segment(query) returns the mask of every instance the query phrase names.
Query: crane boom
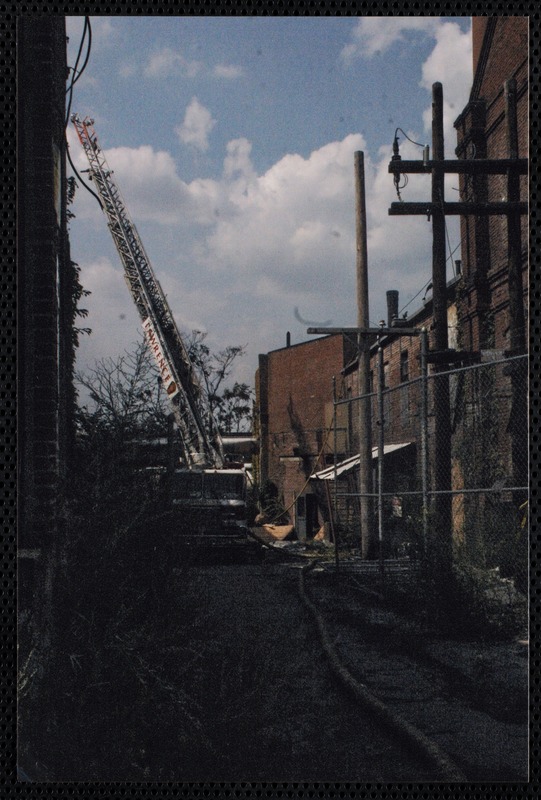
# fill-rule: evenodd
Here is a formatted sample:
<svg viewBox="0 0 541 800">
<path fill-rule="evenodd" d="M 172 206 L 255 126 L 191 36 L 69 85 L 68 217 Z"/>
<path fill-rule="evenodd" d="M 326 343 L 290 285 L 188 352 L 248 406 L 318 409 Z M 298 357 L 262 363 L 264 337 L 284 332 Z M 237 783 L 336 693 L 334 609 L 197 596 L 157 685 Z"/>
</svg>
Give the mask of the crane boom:
<svg viewBox="0 0 541 800">
<path fill-rule="evenodd" d="M 89 175 L 99 195 L 113 240 L 123 265 L 125 279 L 139 314 L 148 344 L 156 359 L 163 383 L 171 404 L 182 442 L 186 464 L 189 468 L 200 467 L 223 468 L 224 460 L 222 443 L 210 411 L 206 425 L 200 407 L 202 391 L 186 347 L 179 332 L 163 291 L 155 275 L 136 228 L 130 217 L 97 138 L 93 120 L 87 117 L 82 120 L 74 113 L 71 119 L 89 163 Z"/>
</svg>

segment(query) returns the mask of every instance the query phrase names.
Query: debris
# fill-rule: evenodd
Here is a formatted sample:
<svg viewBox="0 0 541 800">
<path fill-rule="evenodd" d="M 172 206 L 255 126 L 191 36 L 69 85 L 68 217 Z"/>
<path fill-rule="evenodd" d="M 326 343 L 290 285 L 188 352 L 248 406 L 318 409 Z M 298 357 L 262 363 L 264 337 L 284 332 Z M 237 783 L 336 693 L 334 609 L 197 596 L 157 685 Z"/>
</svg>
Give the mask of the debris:
<svg viewBox="0 0 541 800">
<path fill-rule="evenodd" d="M 281 525 L 265 524 L 262 525 L 263 531 L 273 538 L 271 539 L 282 541 L 294 538 L 294 525 Z"/>
</svg>

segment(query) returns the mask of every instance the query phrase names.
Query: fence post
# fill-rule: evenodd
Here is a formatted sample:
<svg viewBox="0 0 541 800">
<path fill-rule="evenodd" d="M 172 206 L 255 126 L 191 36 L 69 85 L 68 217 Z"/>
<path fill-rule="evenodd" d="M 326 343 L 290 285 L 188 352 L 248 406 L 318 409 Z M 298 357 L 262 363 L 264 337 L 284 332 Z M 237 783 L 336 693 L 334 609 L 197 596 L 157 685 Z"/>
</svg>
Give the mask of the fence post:
<svg viewBox="0 0 541 800">
<path fill-rule="evenodd" d="M 378 517 L 378 532 L 379 564 L 381 580 L 383 586 L 384 578 L 383 537 L 383 486 L 384 468 L 383 464 L 384 456 L 384 399 L 383 395 L 384 385 L 384 373 L 383 350 L 381 342 L 381 337 L 378 337 L 378 381 L 377 390 L 378 412 Z"/>
<path fill-rule="evenodd" d="M 334 530 L 335 558 L 335 565 L 337 572 L 339 567 L 338 533 L 338 527 L 339 523 L 338 519 L 337 480 L 337 410 L 336 383 L 336 379 L 333 375 L 333 452 L 334 474 L 334 504 L 334 519 L 335 523 Z"/>
<path fill-rule="evenodd" d="M 423 328 L 420 333 L 421 345 L 421 429 L 421 469 L 422 491 L 422 514 L 423 546 L 424 556 L 426 559 L 428 546 L 428 514 L 429 510 L 428 503 L 428 391 L 427 368 L 427 355 L 428 345 L 426 328 Z"/>
</svg>

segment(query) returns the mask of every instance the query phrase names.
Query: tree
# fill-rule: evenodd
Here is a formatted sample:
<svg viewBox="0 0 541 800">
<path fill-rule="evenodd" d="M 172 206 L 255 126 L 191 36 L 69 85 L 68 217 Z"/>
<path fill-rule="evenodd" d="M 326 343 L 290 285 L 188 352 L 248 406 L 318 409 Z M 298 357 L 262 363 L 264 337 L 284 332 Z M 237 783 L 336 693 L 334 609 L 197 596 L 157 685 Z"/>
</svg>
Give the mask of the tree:
<svg viewBox="0 0 541 800">
<path fill-rule="evenodd" d="M 217 398 L 217 407 L 215 413 L 220 430 L 225 434 L 244 432 L 251 430 L 252 418 L 253 418 L 252 407 L 254 392 L 246 383 L 241 383 L 235 382 L 231 389 L 225 388 L 221 396 Z"/>
<path fill-rule="evenodd" d="M 110 358 L 101 359 L 88 372 L 76 374 L 79 397 L 85 399 L 77 412 L 77 434 L 74 506 L 84 525 L 90 520 L 93 530 L 113 539 L 120 537 L 148 521 L 155 512 L 162 489 L 156 481 L 156 474 L 145 469 L 140 446 L 145 441 L 151 441 L 167 435 L 167 415 L 169 411 L 157 368 L 144 340 L 115 360 Z"/>
<path fill-rule="evenodd" d="M 208 412 L 213 416 L 222 434 L 250 430 L 252 420 L 252 403 L 253 391 L 247 384 L 235 382 L 232 388 L 221 389 L 224 383 L 230 375 L 235 361 L 246 353 L 246 346 L 241 345 L 229 346 L 216 353 L 212 352 L 206 343 L 207 333 L 199 330 L 193 330 L 187 340 L 187 349 L 190 358 L 195 367 L 201 383 Z"/>
<path fill-rule="evenodd" d="M 145 340 L 143 339 L 117 359 L 107 358 L 99 361 L 86 373 L 79 372 L 76 376 L 79 394 L 86 399 L 77 412 L 79 446 L 94 451 L 88 454 L 93 461 L 100 453 L 113 465 L 117 459 L 133 457 L 134 443 L 167 436 L 169 415 L 171 411 L 160 377 L 159 371 Z M 235 360 L 246 352 L 243 346 L 230 346 L 215 354 L 205 343 L 206 333 L 194 329 L 187 339 L 189 356 L 197 371 L 202 389 L 203 416 L 210 413 L 224 434 L 249 429 L 252 417 L 251 400 L 253 393 L 248 384 L 235 382 L 232 388 L 222 389 L 223 383 L 230 375 Z"/>
<path fill-rule="evenodd" d="M 111 358 L 101 359 L 86 373 L 77 373 L 76 378 L 79 388 L 87 397 L 89 402 L 80 407 L 78 419 L 80 432 L 87 433 L 98 428 L 118 442 L 123 442 L 130 438 L 143 435 L 146 437 L 163 435 L 167 429 L 167 416 L 170 411 L 157 367 L 150 353 L 145 340 L 141 340 L 116 360 Z"/>
</svg>

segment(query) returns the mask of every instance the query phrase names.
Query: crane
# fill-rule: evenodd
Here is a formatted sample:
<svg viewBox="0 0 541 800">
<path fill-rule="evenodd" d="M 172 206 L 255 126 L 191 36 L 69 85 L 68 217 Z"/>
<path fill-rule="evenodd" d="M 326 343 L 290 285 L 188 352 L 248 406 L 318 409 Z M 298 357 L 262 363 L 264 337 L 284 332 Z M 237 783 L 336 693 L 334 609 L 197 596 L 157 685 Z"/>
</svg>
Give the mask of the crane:
<svg viewBox="0 0 541 800">
<path fill-rule="evenodd" d="M 227 463 L 221 438 L 211 412 L 203 413 L 201 409 L 202 391 L 187 349 L 179 332 L 164 293 L 155 275 L 136 228 L 129 215 L 97 137 L 93 119 L 72 114 L 71 119 L 89 163 L 89 176 L 96 190 L 124 270 L 124 277 L 139 314 L 148 345 L 156 360 L 164 387 L 170 401 L 180 436 L 183 452 L 182 465 L 169 473 L 169 485 L 173 530 L 182 534 L 182 541 L 189 544 L 219 546 L 242 545 L 244 550 L 254 544 L 248 538 L 246 495 L 247 473 L 243 465 Z"/>
<path fill-rule="evenodd" d="M 93 119 L 89 117 L 82 119 L 74 113 L 71 119 L 89 163 L 89 177 L 97 191 L 112 236 L 123 266 L 125 279 L 140 317 L 148 345 L 156 360 L 165 390 L 170 401 L 182 444 L 184 464 L 189 468 L 223 468 L 225 461 L 222 441 L 210 411 L 205 420 L 201 411 L 202 391 L 186 347 L 179 332 L 165 295 L 155 274 L 135 226 L 131 219 L 98 140 Z"/>
</svg>

